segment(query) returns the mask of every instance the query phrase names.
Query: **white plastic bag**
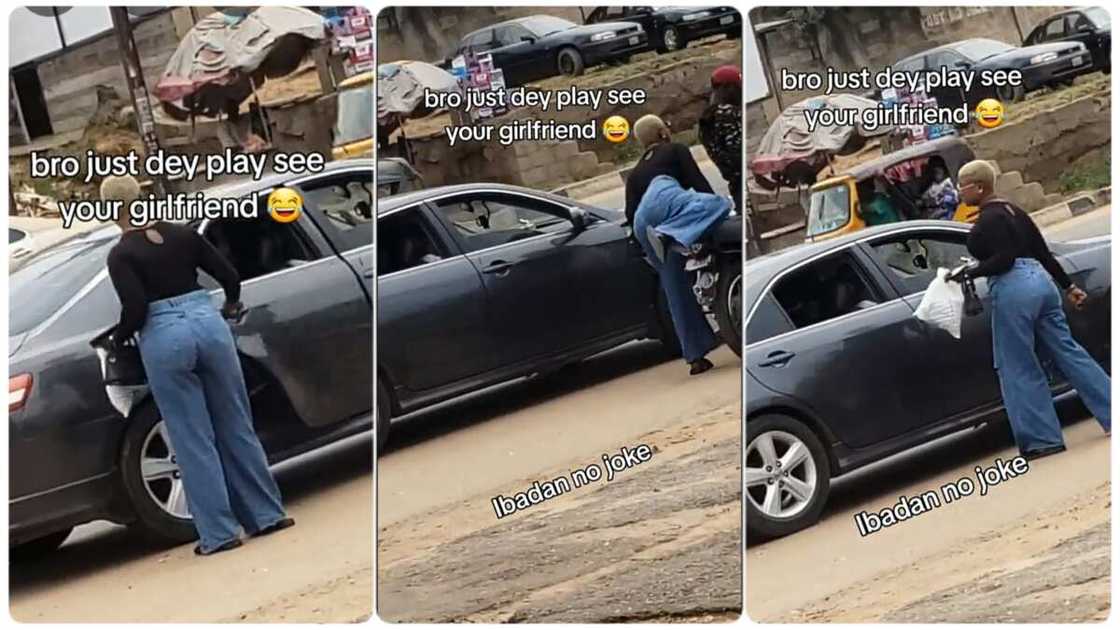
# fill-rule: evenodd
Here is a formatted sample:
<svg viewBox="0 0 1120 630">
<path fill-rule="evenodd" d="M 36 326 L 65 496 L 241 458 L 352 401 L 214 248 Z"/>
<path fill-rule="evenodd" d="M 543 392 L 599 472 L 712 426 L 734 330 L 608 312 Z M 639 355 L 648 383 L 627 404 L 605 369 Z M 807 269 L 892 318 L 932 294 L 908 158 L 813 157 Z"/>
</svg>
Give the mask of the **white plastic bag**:
<svg viewBox="0 0 1120 630">
<path fill-rule="evenodd" d="M 945 330 L 956 339 L 960 339 L 961 322 L 963 315 L 964 294 L 961 285 L 947 280 L 950 270 L 943 268 L 938 268 L 936 277 L 931 282 L 914 314 L 919 319 L 935 327 Z"/>
</svg>

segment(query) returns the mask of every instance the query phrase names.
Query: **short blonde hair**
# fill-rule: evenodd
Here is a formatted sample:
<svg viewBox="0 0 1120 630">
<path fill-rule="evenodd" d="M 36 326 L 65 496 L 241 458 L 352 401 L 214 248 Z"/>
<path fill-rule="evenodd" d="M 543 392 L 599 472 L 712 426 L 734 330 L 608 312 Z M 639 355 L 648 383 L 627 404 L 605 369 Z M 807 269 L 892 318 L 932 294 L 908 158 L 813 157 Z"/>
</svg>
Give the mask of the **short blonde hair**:
<svg viewBox="0 0 1120 630">
<path fill-rule="evenodd" d="M 102 182 L 100 188 L 100 196 L 102 201 L 122 201 L 122 209 L 127 209 L 132 201 L 139 199 L 141 195 L 141 188 L 139 183 L 136 178 L 130 175 L 122 176 L 110 176 L 105 178 Z"/>
<path fill-rule="evenodd" d="M 668 125 L 658 116 L 652 114 L 648 114 L 641 117 L 634 123 L 633 130 L 634 135 L 644 148 L 661 141 L 666 140 L 670 137 L 670 131 Z"/>
<path fill-rule="evenodd" d="M 963 165 L 958 174 L 958 181 L 961 186 L 967 183 L 974 183 L 982 186 L 985 190 L 990 192 L 994 191 L 996 176 L 995 170 L 989 161 L 983 160 L 973 160 Z"/>
</svg>

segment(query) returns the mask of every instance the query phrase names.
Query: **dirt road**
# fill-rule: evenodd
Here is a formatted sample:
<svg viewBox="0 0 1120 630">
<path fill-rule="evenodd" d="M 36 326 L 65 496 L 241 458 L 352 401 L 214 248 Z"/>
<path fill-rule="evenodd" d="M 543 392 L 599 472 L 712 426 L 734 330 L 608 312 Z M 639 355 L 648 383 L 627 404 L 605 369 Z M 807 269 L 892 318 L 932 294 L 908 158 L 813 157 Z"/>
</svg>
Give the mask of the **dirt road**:
<svg viewBox="0 0 1120 630">
<path fill-rule="evenodd" d="M 394 424 L 394 447 L 379 459 L 378 614 L 387 621 L 579 621 L 733 618 L 740 607 L 739 482 L 741 363 L 726 349 L 712 355 L 717 369 L 698 377 L 689 377 L 682 361 L 663 362 L 657 343 L 631 344 L 592 359 L 555 378 L 509 386 Z M 655 450 L 651 460 L 619 473 L 613 481 L 592 483 L 498 521 L 490 498 L 526 490 L 534 480 L 550 480 L 602 460 L 600 456 L 645 443 Z"/>
<path fill-rule="evenodd" d="M 194 557 L 191 544 L 157 551 L 140 543 L 123 528 L 97 524 L 79 528 L 60 551 L 32 566 L 13 566 L 10 573 L 10 613 L 20 622 L 215 622 L 219 621 L 292 622 L 349 622 L 368 618 L 372 610 L 372 469 L 371 436 L 367 433 L 280 465 L 276 474 L 289 512 L 297 521 L 297 526 L 266 538 L 250 540 L 239 550 L 206 558 Z"/>
<path fill-rule="evenodd" d="M 997 457 L 1006 460 L 1017 455 L 1005 424 L 959 433 L 876 464 L 835 481 L 828 506 L 819 524 L 788 537 L 748 548 L 746 613 L 755 621 L 814 622 L 1068 622 L 1106 619 L 1109 608 L 1110 441 L 1077 404 L 1062 404 L 1063 416 L 1073 422 L 1064 429 L 1068 452 L 1032 463 L 1028 473 L 992 488 L 986 496 L 973 495 L 861 538 L 852 515 L 890 507 L 903 495 L 911 497 L 967 476 L 975 478 L 975 466 L 990 466 Z M 1047 229 L 1049 239 L 1073 240 L 1109 233 L 1110 211 L 1107 207 Z"/>
</svg>

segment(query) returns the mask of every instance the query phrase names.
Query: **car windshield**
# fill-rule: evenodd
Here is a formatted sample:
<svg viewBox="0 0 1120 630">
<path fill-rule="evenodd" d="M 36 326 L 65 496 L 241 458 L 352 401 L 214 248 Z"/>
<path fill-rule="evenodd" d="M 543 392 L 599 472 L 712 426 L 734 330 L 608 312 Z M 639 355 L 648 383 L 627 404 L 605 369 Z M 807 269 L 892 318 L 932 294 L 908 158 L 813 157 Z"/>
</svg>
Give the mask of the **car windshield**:
<svg viewBox="0 0 1120 630">
<path fill-rule="evenodd" d="M 334 141 L 335 145 L 342 145 L 372 138 L 373 102 L 373 94 L 372 85 L 368 84 L 363 85 L 341 91 L 338 95 L 338 110 Z"/>
<path fill-rule="evenodd" d="M 114 243 L 118 240 L 115 236 L 106 238 L 102 231 L 100 239 L 89 239 L 79 236 L 41 252 L 9 276 L 9 335 L 23 334 L 40 324 L 57 311 L 84 286 L 106 267 L 107 256 Z"/>
<path fill-rule="evenodd" d="M 1110 17 L 1107 11 L 1100 7 L 1093 7 L 1082 11 L 1098 28 L 1110 28 Z"/>
<path fill-rule="evenodd" d="M 993 40 L 985 39 L 973 39 L 961 43 L 955 46 L 955 50 L 970 61 L 977 62 L 982 60 L 1014 49 L 1014 47 L 1004 43 Z"/>
<path fill-rule="evenodd" d="M 573 23 L 563 19 L 549 16 L 536 16 L 522 20 L 521 25 L 532 33 L 536 37 L 541 38 L 576 27 L 577 26 Z"/>
<path fill-rule="evenodd" d="M 812 192 L 810 202 L 807 234 L 813 236 L 827 233 L 840 228 L 847 224 L 849 220 L 849 192 L 846 184 L 841 183 L 837 185 Z"/>
</svg>

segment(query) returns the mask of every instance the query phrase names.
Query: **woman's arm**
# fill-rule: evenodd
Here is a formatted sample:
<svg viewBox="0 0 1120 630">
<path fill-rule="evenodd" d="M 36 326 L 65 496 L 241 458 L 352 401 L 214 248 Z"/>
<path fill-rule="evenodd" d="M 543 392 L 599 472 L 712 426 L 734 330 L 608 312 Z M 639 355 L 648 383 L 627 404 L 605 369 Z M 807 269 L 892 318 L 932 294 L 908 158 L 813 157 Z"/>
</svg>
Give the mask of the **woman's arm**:
<svg viewBox="0 0 1120 630">
<path fill-rule="evenodd" d="M 238 303 L 240 296 L 241 282 L 237 271 L 227 259 L 201 235 L 192 232 L 200 249 L 199 256 L 199 267 L 218 281 L 221 285 L 225 293 L 227 303 Z"/>
<path fill-rule="evenodd" d="M 111 281 L 117 293 L 122 306 L 121 316 L 113 335 L 113 342 L 118 344 L 131 337 L 142 327 L 147 314 L 147 300 L 141 279 L 133 268 L 120 252 L 114 249 L 108 257 L 108 269 Z"/>
<path fill-rule="evenodd" d="M 673 157 L 678 161 L 680 175 L 679 182 L 683 188 L 713 194 L 714 190 L 699 168 L 689 148 L 683 144 L 673 143 L 674 152 Z"/>
</svg>

